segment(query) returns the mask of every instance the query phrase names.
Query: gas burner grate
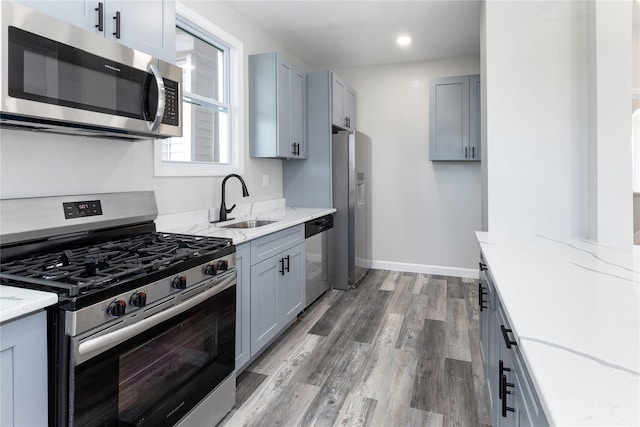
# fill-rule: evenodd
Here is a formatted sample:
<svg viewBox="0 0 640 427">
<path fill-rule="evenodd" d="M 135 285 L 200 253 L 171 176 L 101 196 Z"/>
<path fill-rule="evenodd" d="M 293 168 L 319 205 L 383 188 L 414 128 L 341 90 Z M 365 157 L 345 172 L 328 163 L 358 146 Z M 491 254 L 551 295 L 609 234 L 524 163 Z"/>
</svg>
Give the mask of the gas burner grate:
<svg viewBox="0 0 640 427">
<path fill-rule="evenodd" d="M 159 271 L 196 257 L 215 253 L 231 246 L 231 240 L 219 238 L 167 233 L 150 233 L 59 251 L 54 253 L 40 254 L 0 264 L 0 279 L 18 280 L 38 285 L 67 290 L 70 296 L 129 280 Z"/>
</svg>

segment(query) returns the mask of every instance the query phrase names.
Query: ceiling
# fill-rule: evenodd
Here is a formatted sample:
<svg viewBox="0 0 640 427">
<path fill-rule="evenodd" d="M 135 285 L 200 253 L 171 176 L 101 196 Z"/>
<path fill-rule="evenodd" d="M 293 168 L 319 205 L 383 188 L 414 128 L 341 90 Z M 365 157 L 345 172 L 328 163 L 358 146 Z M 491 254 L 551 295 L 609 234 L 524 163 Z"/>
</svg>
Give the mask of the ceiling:
<svg viewBox="0 0 640 427">
<path fill-rule="evenodd" d="M 312 68 L 331 68 L 335 69 L 418 61 L 468 55 L 480 55 L 480 0 L 425 0 L 403 1 L 397 0 L 359 1 L 273 1 L 269 0 L 257 1 L 229 0 L 229 4 L 255 25 L 262 29 Z M 399 47 L 396 42 L 397 37 L 403 34 L 409 35 L 413 41 L 409 47 Z"/>
</svg>

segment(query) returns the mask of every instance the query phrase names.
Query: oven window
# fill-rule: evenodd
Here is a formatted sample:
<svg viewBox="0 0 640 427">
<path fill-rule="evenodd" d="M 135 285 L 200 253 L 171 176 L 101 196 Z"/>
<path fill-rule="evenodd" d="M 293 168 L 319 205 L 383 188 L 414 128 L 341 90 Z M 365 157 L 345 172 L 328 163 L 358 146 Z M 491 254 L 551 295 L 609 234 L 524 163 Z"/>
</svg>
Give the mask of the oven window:
<svg viewBox="0 0 640 427">
<path fill-rule="evenodd" d="M 170 394 L 183 387 L 207 365 L 217 358 L 218 348 L 218 322 L 216 314 L 199 313 L 137 348 L 122 354 L 119 358 L 119 374 L 118 401 L 120 420 L 133 424 L 153 408 L 158 398 L 157 393 Z"/>
<path fill-rule="evenodd" d="M 235 298 L 236 286 L 232 286 L 190 310 L 157 326 L 101 355 L 75 367 L 75 386 L 73 391 L 72 424 L 78 426 L 171 426 L 181 419 L 231 373 L 235 367 Z"/>
</svg>

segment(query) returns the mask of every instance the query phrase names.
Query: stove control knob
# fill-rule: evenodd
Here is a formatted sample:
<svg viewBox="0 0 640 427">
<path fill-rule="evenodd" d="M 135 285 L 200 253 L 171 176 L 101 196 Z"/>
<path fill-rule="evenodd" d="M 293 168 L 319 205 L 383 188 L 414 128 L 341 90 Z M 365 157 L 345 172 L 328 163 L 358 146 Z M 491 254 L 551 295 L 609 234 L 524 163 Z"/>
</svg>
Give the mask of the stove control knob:
<svg viewBox="0 0 640 427">
<path fill-rule="evenodd" d="M 206 266 L 204 270 L 204 274 L 208 275 L 212 275 L 212 276 L 216 274 L 216 267 L 212 264 L 210 264 Z"/>
<path fill-rule="evenodd" d="M 146 300 L 147 296 L 146 292 L 136 292 L 136 293 L 132 295 L 129 302 L 132 306 L 137 307 L 142 307 L 146 305 Z"/>
<path fill-rule="evenodd" d="M 218 271 L 227 271 L 228 269 L 228 261 L 226 260 L 219 260 L 217 263 L 217 267 Z"/>
<path fill-rule="evenodd" d="M 186 276 L 176 276 L 172 281 L 171 285 L 173 288 L 180 289 L 185 289 L 187 285 L 187 283 Z"/>
<path fill-rule="evenodd" d="M 115 317 L 119 317 L 125 314 L 126 304 L 124 301 L 120 300 L 116 300 L 111 303 L 107 308 L 107 313 Z"/>
</svg>

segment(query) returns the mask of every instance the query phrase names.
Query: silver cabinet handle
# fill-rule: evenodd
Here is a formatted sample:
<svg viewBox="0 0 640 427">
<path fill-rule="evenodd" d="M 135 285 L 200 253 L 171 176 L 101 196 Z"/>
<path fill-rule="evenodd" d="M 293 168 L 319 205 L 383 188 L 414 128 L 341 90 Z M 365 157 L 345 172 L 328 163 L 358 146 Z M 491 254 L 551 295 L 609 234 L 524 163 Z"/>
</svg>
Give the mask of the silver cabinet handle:
<svg viewBox="0 0 640 427">
<path fill-rule="evenodd" d="M 148 122 L 149 127 L 150 131 L 156 131 L 160 125 L 162 120 L 164 116 L 165 106 L 165 88 L 163 78 L 156 64 L 149 64 L 149 70 L 155 78 L 158 92 L 158 97 L 157 108 L 155 116 L 153 122 Z"/>
</svg>

